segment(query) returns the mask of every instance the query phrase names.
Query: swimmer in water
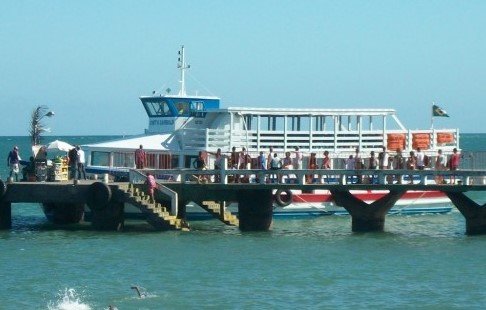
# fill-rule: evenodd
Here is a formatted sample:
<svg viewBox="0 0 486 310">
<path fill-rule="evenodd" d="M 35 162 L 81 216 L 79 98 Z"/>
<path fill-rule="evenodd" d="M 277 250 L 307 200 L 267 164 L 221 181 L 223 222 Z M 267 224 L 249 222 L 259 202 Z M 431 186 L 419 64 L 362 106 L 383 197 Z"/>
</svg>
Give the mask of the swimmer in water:
<svg viewBox="0 0 486 310">
<path fill-rule="evenodd" d="M 139 298 L 144 298 L 145 296 L 145 294 L 140 292 L 140 290 L 138 286 L 131 286 L 131 290 L 132 289 L 136 290 L 137 294 L 138 294 Z"/>
<path fill-rule="evenodd" d="M 114 306 L 110 305 L 109 304 L 108 310 L 118 310 L 118 308 Z"/>
</svg>

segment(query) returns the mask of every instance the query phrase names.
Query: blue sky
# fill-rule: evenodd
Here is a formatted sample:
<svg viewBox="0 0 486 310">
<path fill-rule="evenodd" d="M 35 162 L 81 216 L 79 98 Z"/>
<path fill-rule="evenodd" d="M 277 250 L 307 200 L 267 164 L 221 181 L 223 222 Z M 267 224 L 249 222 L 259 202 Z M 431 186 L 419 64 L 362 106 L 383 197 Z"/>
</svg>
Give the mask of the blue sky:
<svg viewBox="0 0 486 310">
<path fill-rule="evenodd" d="M 223 106 L 359 108 L 395 108 L 403 124 L 411 129 L 430 128 L 432 101 L 448 111 L 450 118 L 435 118 L 435 128 L 457 128 L 466 133 L 485 132 L 486 38 L 486 1 L 265 1 L 261 0 L 153 1 L 44 0 L 40 1 L 2 0 L 0 14 L 0 106 L 4 112 L 0 120 L 0 135 L 27 135 L 31 110 L 39 105 L 46 105 L 57 114 L 46 122 L 54 135 L 140 134 L 147 126 L 147 117 L 137 97 L 150 94 L 153 90 L 178 89 L 177 52 L 182 44 L 186 47 L 186 56 L 191 68 L 187 78 L 188 93 L 220 95 Z"/>
</svg>

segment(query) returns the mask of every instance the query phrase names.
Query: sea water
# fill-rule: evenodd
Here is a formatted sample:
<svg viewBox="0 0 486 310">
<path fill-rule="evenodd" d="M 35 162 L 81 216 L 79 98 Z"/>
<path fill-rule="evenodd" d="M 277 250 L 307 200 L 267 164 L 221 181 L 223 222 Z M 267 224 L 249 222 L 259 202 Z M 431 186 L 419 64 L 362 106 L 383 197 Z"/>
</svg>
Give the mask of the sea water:
<svg viewBox="0 0 486 310">
<path fill-rule="evenodd" d="M 465 236 L 465 220 L 457 210 L 441 215 L 387 216 L 384 233 L 352 233 L 350 216 L 328 216 L 305 220 L 275 220 L 269 232 L 242 232 L 234 227 L 228 227 L 215 220 L 191 223 L 191 232 L 154 232 L 149 225 L 139 221 L 128 223 L 125 232 L 93 232 L 88 225 L 55 226 L 47 222 L 38 204 L 12 204 L 12 229 L 0 231 L 0 309 L 108 309 L 109 304 L 121 309 L 424 309 L 483 309 L 486 303 L 485 286 L 486 236 Z M 0 154 L 7 154 L 14 144 L 19 145 L 22 157 L 28 157 L 28 137 L 0 137 Z M 463 135 L 461 146 L 480 149 L 479 140 L 486 150 L 486 135 Z M 73 144 L 89 143 L 102 137 L 59 137 Z M 0 168 L 0 176 L 5 179 L 7 171 L 6 165 Z M 473 193 L 478 200 L 484 200 L 482 193 Z M 141 298 L 135 290 L 134 286 L 139 287 Z"/>
</svg>

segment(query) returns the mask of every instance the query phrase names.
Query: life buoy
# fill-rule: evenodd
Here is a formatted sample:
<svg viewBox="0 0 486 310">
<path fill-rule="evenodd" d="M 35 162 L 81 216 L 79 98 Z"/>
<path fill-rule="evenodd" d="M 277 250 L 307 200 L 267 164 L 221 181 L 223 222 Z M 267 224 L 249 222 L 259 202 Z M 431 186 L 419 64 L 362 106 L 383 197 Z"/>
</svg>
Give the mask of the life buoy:
<svg viewBox="0 0 486 310">
<path fill-rule="evenodd" d="M 289 189 L 283 190 L 284 189 L 279 189 L 275 194 L 275 200 L 278 205 L 282 207 L 284 207 L 290 205 L 292 202 L 293 195 L 291 191 Z"/>
<path fill-rule="evenodd" d="M 91 184 L 89 189 L 89 193 L 87 199 L 87 203 L 91 210 L 99 210 L 106 206 L 111 199 L 112 194 L 110 187 L 106 184 L 102 182 L 96 182 Z"/>
<path fill-rule="evenodd" d="M 6 194 L 7 188 L 7 187 L 4 181 L 2 180 L 0 180 L 0 198 L 1 198 Z"/>
<path fill-rule="evenodd" d="M 430 146 L 430 135 L 427 133 L 414 133 L 412 136 L 412 148 L 415 149 L 419 149 L 417 148 L 423 149 L 421 150 L 428 149 Z"/>
<path fill-rule="evenodd" d="M 442 133 L 437 133 L 437 143 L 443 144 L 444 143 L 452 143 L 455 141 L 453 133 L 448 133 L 444 132 Z"/>
<path fill-rule="evenodd" d="M 405 147 L 405 143 L 406 135 L 404 134 L 388 134 L 387 137 L 387 149 L 391 150 L 395 150 L 399 149 L 403 150 Z"/>
</svg>

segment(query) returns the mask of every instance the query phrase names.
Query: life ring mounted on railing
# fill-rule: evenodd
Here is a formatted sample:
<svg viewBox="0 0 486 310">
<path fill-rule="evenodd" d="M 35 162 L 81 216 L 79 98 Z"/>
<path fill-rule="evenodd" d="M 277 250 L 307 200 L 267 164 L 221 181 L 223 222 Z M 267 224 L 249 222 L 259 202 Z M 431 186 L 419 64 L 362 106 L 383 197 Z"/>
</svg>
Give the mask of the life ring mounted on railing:
<svg viewBox="0 0 486 310">
<path fill-rule="evenodd" d="M 275 194 L 275 200 L 278 205 L 282 207 L 284 207 L 289 205 L 292 203 L 293 195 L 291 191 L 292 190 L 287 189 L 283 190 L 284 189 L 278 189 Z"/>
</svg>

